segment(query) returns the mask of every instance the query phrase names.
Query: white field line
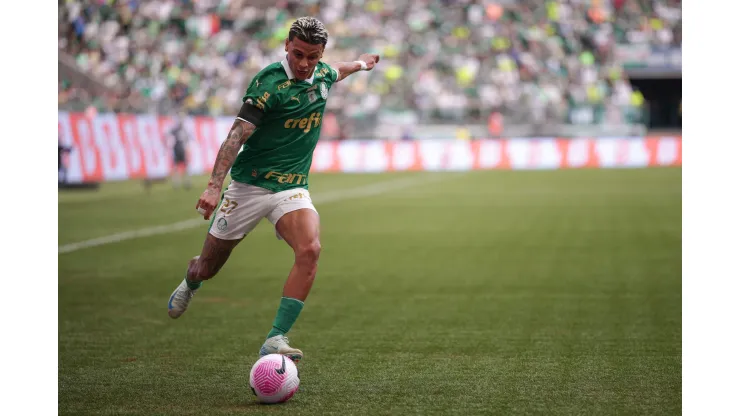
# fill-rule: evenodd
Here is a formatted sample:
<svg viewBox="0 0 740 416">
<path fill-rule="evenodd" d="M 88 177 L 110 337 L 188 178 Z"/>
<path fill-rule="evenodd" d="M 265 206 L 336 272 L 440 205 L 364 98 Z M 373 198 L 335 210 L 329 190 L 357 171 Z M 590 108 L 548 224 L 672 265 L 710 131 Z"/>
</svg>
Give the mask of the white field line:
<svg viewBox="0 0 740 416">
<path fill-rule="evenodd" d="M 332 191 L 312 196 L 313 202 L 318 205 L 372 196 L 437 181 L 457 175 L 440 175 L 392 180 L 347 190 Z M 206 221 L 200 217 L 175 223 L 150 227 L 118 233 L 106 236 L 63 245 L 58 247 L 58 254 L 74 252 L 82 249 L 94 247 L 140 238 L 169 233 L 204 226 Z"/>
</svg>

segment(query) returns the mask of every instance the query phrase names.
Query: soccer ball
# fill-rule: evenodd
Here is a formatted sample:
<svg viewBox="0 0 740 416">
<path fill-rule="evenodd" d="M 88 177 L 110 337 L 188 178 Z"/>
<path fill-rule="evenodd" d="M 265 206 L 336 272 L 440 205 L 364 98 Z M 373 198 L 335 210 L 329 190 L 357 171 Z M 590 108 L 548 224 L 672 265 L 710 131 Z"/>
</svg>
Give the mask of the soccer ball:
<svg viewBox="0 0 740 416">
<path fill-rule="evenodd" d="M 253 392 L 260 402 L 265 403 L 280 403 L 289 400 L 297 390 L 300 382 L 298 370 L 291 358 L 278 354 L 270 354 L 260 358 L 253 366 L 250 372 L 250 386 Z"/>
</svg>

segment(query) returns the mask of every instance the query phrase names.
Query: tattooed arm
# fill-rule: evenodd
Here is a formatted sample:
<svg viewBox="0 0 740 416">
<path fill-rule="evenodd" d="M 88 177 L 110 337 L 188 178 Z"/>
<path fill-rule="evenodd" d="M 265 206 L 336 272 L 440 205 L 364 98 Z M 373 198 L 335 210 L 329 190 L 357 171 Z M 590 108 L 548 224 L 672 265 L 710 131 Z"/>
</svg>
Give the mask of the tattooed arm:
<svg viewBox="0 0 740 416">
<path fill-rule="evenodd" d="M 232 166 L 240 149 L 255 129 L 255 125 L 239 119 L 236 119 L 226 139 L 222 144 L 216 158 L 210 180 L 208 184 L 208 189 L 214 189 L 220 194 L 226 175 Z"/>
<path fill-rule="evenodd" d="M 351 62 L 343 62 L 333 63 L 331 66 L 336 69 L 339 75 L 337 81 L 338 82 L 350 75 L 361 70 L 371 70 L 379 60 L 379 56 L 375 54 L 362 54 L 357 61 Z M 365 67 L 364 69 L 361 62 L 365 62 Z"/>
<path fill-rule="evenodd" d="M 215 209 L 218 202 L 223 184 L 226 176 L 233 164 L 241 147 L 256 128 L 253 124 L 237 118 L 234 123 L 226 139 L 222 144 L 218 153 L 207 188 L 203 193 L 196 205 L 196 209 L 208 220 Z"/>
</svg>

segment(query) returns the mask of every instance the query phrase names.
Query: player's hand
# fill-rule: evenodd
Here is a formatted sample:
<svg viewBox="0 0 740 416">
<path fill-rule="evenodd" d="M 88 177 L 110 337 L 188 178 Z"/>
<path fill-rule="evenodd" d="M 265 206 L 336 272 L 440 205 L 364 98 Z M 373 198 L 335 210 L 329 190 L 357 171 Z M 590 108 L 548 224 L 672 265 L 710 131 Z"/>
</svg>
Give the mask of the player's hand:
<svg viewBox="0 0 740 416">
<path fill-rule="evenodd" d="M 203 192 L 198 201 L 196 205 L 196 210 L 201 214 L 202 214 L 205 220 L 209 220 L 218 203 L 219 197 L 219 190 L 209 187 Z"/>
<path fill-rule="evenodd" d="M 371 70 L 379 60 L 379 55 L 375 54 L 362 54 L 359 58 L 358 60 L 363 61 L 367 64 L 367 70 Z"/>
</svg>

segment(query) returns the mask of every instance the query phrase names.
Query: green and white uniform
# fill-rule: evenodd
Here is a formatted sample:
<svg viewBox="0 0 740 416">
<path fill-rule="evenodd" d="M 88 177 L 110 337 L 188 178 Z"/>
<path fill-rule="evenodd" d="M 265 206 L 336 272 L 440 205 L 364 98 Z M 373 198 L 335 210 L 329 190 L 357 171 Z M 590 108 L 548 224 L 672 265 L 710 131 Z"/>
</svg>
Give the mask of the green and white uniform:
<svg viewBox="0 0 740 416">
<path fill-rule="evenodd" d="M 310 199 L 308 178 L 314 150 L 319 139 L 326 102 L 331 88 L 338 78 L 338 72 L 327 64 L 319 62 L 312 77 L 306 80 L 296 80 L 286 60 L 266 66 L 254 77 L 243 99 L 264 112 L 261 121 L 240 152 L 231 170 L 232 181 L 215 216 L 209 232 L 218 238 L 231 240 L 242 238 L 256 226 L 262 218 L 266 217 L 275 225 L 283 214 L 305 207 L 316 211 Z"/>
<path fill-rule="evenodd" d="M 262 187 L 276 192 L 298 187 L 308 188 L 308 176 L 314 149 L 319 139 L 322 120 L 329 91 L 337 79 L 338 73 L 328 65 L 322 62 L 318 63 L 313 77 L 305 81 L 293 79 L 286 61 L 269 65 L 253 79 L 242 101 L 250 100 L 265 113 L 261 122 L 245 144 L 243 150 L 238 156 L 231 171 L 232 178 L 236 181 Z"/>
</svg>

